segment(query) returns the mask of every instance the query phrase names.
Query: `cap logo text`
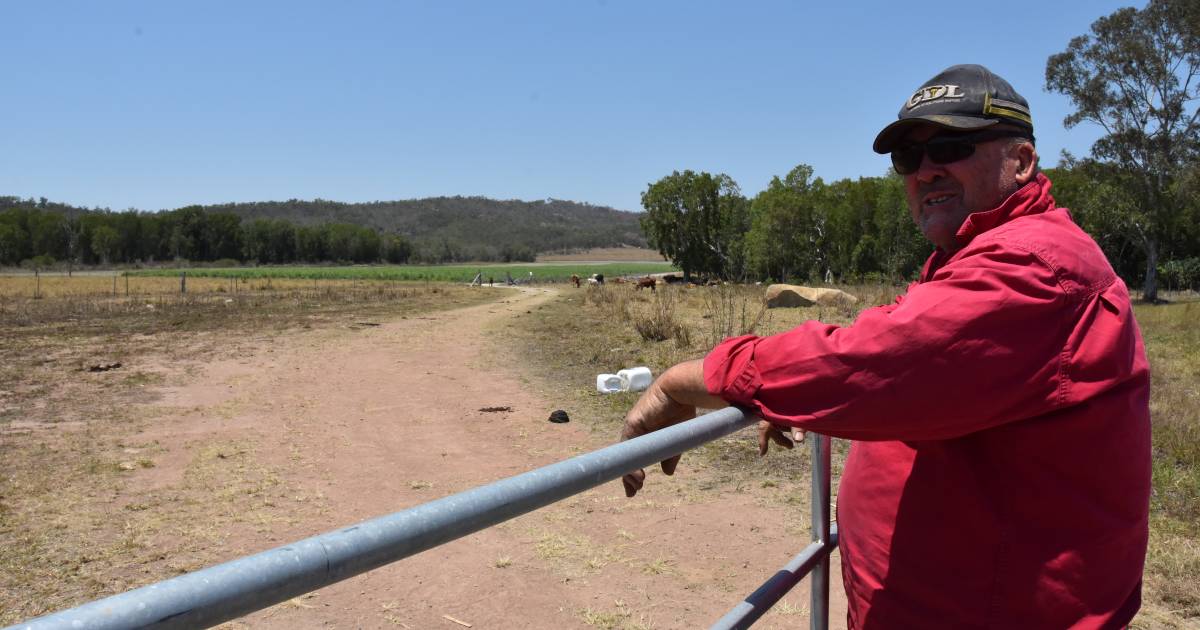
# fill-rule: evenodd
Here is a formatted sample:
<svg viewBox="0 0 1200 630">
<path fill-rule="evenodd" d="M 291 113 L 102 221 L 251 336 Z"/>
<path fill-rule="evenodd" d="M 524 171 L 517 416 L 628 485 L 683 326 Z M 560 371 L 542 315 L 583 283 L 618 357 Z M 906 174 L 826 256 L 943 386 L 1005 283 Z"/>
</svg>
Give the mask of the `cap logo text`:
<svg viewBox="0 0 1200 630">
<path fill-rule="evenodd" d="M 922 88 L 912 95 L 907 102 L 907 108 L 911 109 L 921 104 L 941 99 L 964 98 L 965 96 L 958 85 L 946 84 L 948 85 L 933 85 Z"/>
</svg>

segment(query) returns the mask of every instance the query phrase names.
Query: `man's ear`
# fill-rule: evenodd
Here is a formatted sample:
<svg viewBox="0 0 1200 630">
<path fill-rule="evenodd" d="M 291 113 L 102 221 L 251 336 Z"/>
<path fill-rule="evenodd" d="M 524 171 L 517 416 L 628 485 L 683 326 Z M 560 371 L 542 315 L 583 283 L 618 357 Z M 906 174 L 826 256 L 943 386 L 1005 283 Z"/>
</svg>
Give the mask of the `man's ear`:
<svg viewBox="0 0 1200 630">
<path fill-rule="evenodd" d="M 1021 142 L 1012 147 L 1018 162 L 1018 167 L 1015 173 L 1015 179 L 1017 183 L 1023 186 L 1033 180 L 1036 174 L 1038 158 L 1035 146 L 1029 142 Z"/>
</svg>

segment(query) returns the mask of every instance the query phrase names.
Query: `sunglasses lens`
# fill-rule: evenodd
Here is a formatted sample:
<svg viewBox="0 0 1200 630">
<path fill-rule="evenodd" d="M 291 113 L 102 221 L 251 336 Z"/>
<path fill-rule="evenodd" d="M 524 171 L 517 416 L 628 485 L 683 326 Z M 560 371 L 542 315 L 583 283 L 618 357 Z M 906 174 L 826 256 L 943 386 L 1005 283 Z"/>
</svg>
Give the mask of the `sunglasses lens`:
<svg viewBox="0 0 1200 630">
<path fill-rule="evenodd" d="M 924 155 L 925 149 L 925 145 L 914 145 L 895 150 L 891 154 L 892 163 L 894 168 L 898 174 L 905 175 L 914 173 L 919 169 Z"/>
<path fill-rule="evenodd" d="M 968 142 L 945 142 L 941 143 L 932 143 L 926 146 L 926 150 L 931 160 L 937 164 L 948 164 L 962 160 L 972 155 L 975 151 L 975 144 Z"/>
<path fill-rule="evenodd" d="M 975 138 L 961 140 L 935 141 L 925 144 L 917 144 L 895 150 L 891 154 L 892 163 L 897 173 L 903 175 L 915 173 L 920 167 L 926 153 L 934 164 L 950 164 L 970 157 L 975 151 Z"/>
</svg>

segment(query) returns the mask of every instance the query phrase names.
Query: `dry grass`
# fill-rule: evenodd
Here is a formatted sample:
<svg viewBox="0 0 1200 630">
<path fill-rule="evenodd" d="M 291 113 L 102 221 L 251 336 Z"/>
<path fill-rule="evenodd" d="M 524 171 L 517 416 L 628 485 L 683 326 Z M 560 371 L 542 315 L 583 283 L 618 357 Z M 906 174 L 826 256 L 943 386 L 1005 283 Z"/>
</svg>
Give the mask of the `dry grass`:
<svg viewBox="0 0 1200 630">
<path fill-rule="evenodd" d="M 202 567 L 225 558 L 213 555 L 224 540 L 249 532 L 279 531 L 301 518 L 322 514 L 325 500 L 288 485 L 279 465 L 260 461 L 253 440 L 191 443 L 183 450 L 193 454 L 188 461 L 170 461 L 161 445 L 136 437 L 155 417 L 153 386 L 185 376 L 191 365 L 228 354 L 237 339 L 293 333 L 317 326 L 357 327 L 372 319 L 408 316 L 496 299 L 500 292 L 441 285 L 325 281 L 242 291 L 194 291 L 189 278 L 189 295 L 119 296 L 88 294 L 83 287 L 98 280 L 86 276 L 71 278 L 56 296 L 37 299 L 22 295 L 24 278 L 0 277 L 0 457 L 5 472 L 0 478 L 0 626 Z M 120 362 L 124 368 L 90 373 L 87 366 Z M 175 471 L 166 485 L 148 481 L 166 468 Z M 170 366 L 165 374 L 138 368 L 147 365 Z"/>
<path fill-rule="evenodd" d="M 763 287 L 660 287 L 668 300 L 623 285 L 564 291 L 563 297 L 536 312 L 536 323 L 517 333 L 516 344 L 536 378 L 561 399 L 574 401 L 570 416 L 602 434 L 615 437 L 625 412 L 638 394 L 624 393 L 602 396 L 593 390 L 594 375 L 637 365 L 648 365 L 656 375 L 679 361 L 701 357 L 720 339 L 752 331 L 762 335 L 781 332 L 810 319 L 847 324 L 865 307 L 889 303 L 903 288 L 875 285 L 843 288 L 860 299 L 856 306 L 760 310 Z M 1196 627 L 1200 618 L 1200 384 L 1200 300 L 1182 301 L 1164 306 L 1137 306 L 1137 315 L 1145 337 L 1153 375 L 1154 483 L 1144 605 L 1135 627 Z M 688 472 L 672 481 L 683 500 L 693 500 L 697 493 L 739 489 L 761 493 L 763 501 L 780 501 L 803 508 L 807 503 L 808 457 L 757 458 L 751 432 L 742 432 L 708 444 L 685 455 L 681 465 Z M 682 334 L 645 335 L 638 324 L 656 318 L 665 322 L 688 331 Z M 845 444 L 835 440 L 834 467 L 835 486 L 845 454 Z M 672 305 L 669 313 L 663 310 L 664 302 Z"/>
<path fill-rule="evenodd" d="M 23 297 L 45 299 L 69 297 L 137 297 L 179 295 L 183 286 L 189 294 L 231 294 L 264 291 L 290 291 L 300 289 L 317 289 L 332 283 L 343 286 L 353 281 L 285 279 L 248 279 L 187 277 L 184 284 L 179 276 L 168 277 L 129 276 L 93 272 L 68 275 L 62 274 L 43 274 L 37 277 L 31 274 L 0 275 L 0 298 L 16 298 Z"/>
<path fill-rule="evenodd" d="M 651 630 L 654 626 L 648 619 L 641 615 L 635 619 L 627 604 L 621 600 L 615 600 L 613 609 L 609 610 L 586 608 L 578 611 L 578 617 L 587 625 L 603 630 Z"/>
</svg>

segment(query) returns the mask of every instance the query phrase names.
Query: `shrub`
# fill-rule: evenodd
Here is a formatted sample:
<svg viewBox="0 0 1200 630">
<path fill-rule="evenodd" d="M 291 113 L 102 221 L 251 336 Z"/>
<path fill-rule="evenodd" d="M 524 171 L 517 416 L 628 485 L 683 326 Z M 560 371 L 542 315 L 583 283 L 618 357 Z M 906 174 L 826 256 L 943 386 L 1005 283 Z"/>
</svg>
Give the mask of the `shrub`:
<svg viewBox="0 0 1200 630">
<path fill-rule="evenodd" d="M 690 342 L 690 335 L 676 318 L 674 292 L 666 289 L 656 292 L 649 314 L 633 316 L 634 327 L 642 338 L 649 341 L 664 341 L 675 337 L 679 343 Z"/>
<path fill-rule="evenodd" d="M 1193 258 L 1180 259 L 1168 261 L 1160 265 L 1158 269 L 1159 279 L 1163 286 L 1171 289 L 1182 290 L 1195 290 L 1200 289 L 1200 257 L 1191 257 Z"/>
<path fill-rule="evenodd" d="M 754 333 L 767 312 L 766 304 L 757 288 L 746 288 L 735 285 L 718 285 L 704 289 L 704 317 L 709 325 L 708 343 L 710 347 L 714 347 L 726 338 Z"/>
</svg>

